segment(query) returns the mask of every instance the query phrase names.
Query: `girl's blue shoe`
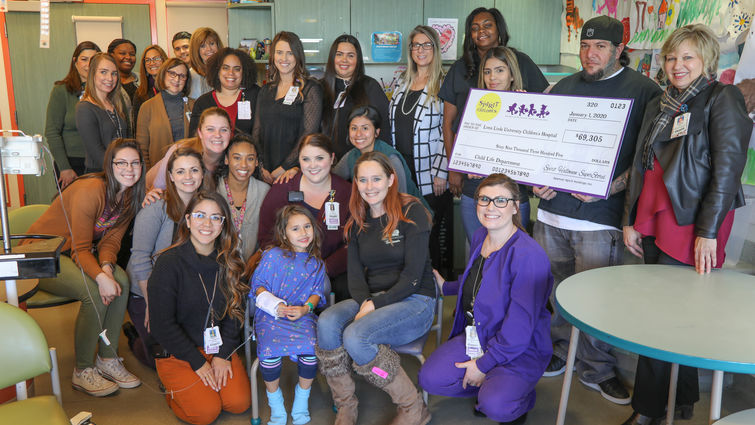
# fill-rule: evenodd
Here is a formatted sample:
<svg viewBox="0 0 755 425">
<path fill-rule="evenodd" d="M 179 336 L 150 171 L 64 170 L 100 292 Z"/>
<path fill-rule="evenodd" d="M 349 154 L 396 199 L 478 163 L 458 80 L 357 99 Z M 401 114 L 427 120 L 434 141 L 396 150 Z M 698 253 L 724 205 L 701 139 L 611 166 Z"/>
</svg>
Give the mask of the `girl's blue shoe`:
<svg viewBox="0 0 755 425">
<path fill-rule="evenodd" d="M 287 425 L 287 413 L 284 404 L 283 394 L 279 387 L 275 392 L 271 393 L 266 391 L 268 402 L 271 412 L 271 416 L 268 425 Z"/>
<path fill-rule="evenodd" d="M 292 409 L 292 417 L 294 425 L 303 425 L 310 422 L 310 416 L 308 408 L 308 404 L 311 388 L 305 390 L 300 387 L 298 382 L 295 389 L 295 397 Z"/>
</svg>

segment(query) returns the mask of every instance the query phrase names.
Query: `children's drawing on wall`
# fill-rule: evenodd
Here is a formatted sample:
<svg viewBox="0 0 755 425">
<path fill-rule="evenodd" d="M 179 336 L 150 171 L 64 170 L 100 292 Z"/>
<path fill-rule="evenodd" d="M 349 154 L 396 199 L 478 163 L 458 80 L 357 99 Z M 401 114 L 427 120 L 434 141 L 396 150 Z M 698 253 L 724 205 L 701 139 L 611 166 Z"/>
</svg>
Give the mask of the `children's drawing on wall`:
<svg viewBox="0 0 755 425">
<path fill-rule="evenodd" d="M 597 14 L 601 15 L 605 15 L 618 19 L 620 18 L 617 15 L 617 8 L 619 0 L 594 0 L 593 5 L 593 9 Z M 602 2 L 602 4 L 598 3 Z"/>
<path fill-rule="evenodd" d="M 457 57 L 457 46 L 458 24 L 458 19 L 434 18 L 428 18 L 428 25 L 437 31 L 439 36 L 441 55 L 443 60 L 455 60 Z"/>
</svg>

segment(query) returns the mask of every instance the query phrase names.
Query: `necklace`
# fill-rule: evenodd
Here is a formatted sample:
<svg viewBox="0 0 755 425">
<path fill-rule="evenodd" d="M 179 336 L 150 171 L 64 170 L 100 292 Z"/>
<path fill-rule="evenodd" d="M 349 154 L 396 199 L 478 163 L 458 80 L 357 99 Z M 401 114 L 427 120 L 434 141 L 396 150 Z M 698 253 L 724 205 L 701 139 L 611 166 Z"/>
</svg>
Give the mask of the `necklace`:
<svg viewBox="0 0 755 425">
<path fill-rule="evenodd" d="M 421 95 L 417 96 L 417 99 L 407 112 L 405 109 L 406 98 L 410 96 L 409 95 L 411 91 L 410 91 L 408 87 L 407 89 L 404 93 L 402 100 L 401 111 L 405 116 L 410 114 L 416 107 L 418 105 L 419 101 L 422 96 Z"/>
<path fill-rule="evenodd" d="M 106 109 L 106 112 L 108 116 L 116 131 L 116 138 L 123 138 L 122 131 L 119 118 L 118 117 L 114 107 L 114 111 L 110 111 Z"/>
<path fill-rule="evenodd" d="M 227 177 L 223 179 L 226 191 L 226 195 L 230 206 L 233 224 L 237 231 L 241 234 L 241 228 L 244 218 L 246 207 L 246 198 L 243 202 L 240 209 L 234 208 L 234 202 L 230 188 L 228 184 L 228 179 Z"/>
</svg>

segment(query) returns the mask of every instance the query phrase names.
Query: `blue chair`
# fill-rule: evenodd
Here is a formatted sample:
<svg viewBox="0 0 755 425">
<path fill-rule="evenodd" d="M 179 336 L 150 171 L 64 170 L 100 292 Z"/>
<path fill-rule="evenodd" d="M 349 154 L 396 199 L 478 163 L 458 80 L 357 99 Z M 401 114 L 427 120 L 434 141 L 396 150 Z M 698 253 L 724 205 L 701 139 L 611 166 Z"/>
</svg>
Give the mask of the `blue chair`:
<svg viewBox="0 0 755 425">
<path fill-rule="evenodd" d="M 61 390 L 55 348 L 48 348 L 47 342 L 42 331 L 32 317 L 17 307 L 4 303 L 0 303 L 0 339 L 2 343 L 0 347 L 0 388 L 23 382 L 27 379 L 49 372 L 51 374 L 52 386 L 54 396 L 41 396 L 27 399 L 21 394 L 17 401 L 0 405 L 0 423 L 19 425 L 71 425 L 62 407 Z"/>
</svg>

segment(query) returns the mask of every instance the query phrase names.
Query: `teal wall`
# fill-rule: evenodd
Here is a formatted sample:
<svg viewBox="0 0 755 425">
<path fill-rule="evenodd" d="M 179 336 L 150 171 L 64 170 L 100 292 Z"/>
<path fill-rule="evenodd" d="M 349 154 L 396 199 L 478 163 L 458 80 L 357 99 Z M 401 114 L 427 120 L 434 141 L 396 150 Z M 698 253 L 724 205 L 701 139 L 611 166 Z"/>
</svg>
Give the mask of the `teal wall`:
<svg viewBox="0 0 755 425">
<path fill-rule="evenodd" d="M 63 3 L 50 3 L 51 33 L 50 48 L 46 49 L 39 48 L 39 14 L 34 12 L 6 12 L 6 19 L 18 128 L 28 134 L 44 134 L 46 106 L 54 82 L 64 77 L 68 70 L 72 53 L 76 45 L 74 24 L 71 19 L 71 15 L 90 16 L 123 16 L 123 37 L 131 40 L 139 47 L 145 47 L 151 43 L 148 5 L 142 5 Z M 52 173 L 48 172 L 44 177 L 24 176 L 24 183 L 26 195 L 25 203 L 49 203 L 56 191 Z M 52 163 L 48 161 L 48 168 L 52 171 Z M 100 46 L 104 51 L 108 46 Z M 139 58 L 142 51 L 137 51 Z"/>
</svg>

